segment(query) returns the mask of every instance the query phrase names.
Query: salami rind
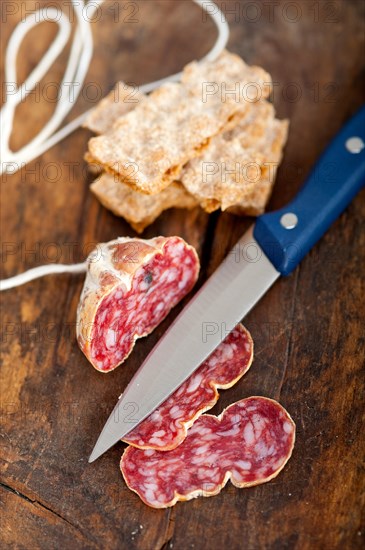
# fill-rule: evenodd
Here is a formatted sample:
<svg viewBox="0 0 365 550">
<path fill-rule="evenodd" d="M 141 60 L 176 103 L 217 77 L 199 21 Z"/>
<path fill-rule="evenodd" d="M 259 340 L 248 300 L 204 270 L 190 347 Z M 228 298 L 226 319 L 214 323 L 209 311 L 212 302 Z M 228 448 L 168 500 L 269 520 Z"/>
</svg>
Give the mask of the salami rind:
<svg viewBox="0 0 365 550">
<path fill-rule="evenodd" d="M 213 407 L 219 398 L 218 389 L 226 389 L 234 385 L 248 370 L 251 365 L 253 357 L 253 342 L 251 336 L 244 326 L 239 324 L 201 365 L 167 400 L 125 437 L 123 441 L 141 449 L 154 449 L 162 451 L 166 451 L 176 448 L 186 437 L 188 430 L 201 414 Z"/>
<path fill-rule="evenodd" d="M 80 348 L 95 368 L 103 373 L 113 370 L 127 358 L 132 350 L 136 339 L 150 334 L 169 312 L 193 287 L 198 277 L 200 265 L 196 250 L 179 237 L 157 237 L 149 240 L 134 238 L 122 238 L 98 245 L 88 258 L 88 270 L 77 313 L 77 338 Z"/>
<path fill-rule="evenodd" d="M 286 410 L 277 402 L 264 397 L 251 397 L 232 404 L 217 417 L 207 414 L 200 417 L 190 429 L 184 442 L 172 451 L 164 452 L 152 450 L 144 450 L 128 447 L 122 457 L 120 467 L 127 486 L 136 493 L 148 505 L 155 508 L 164 508 L 173 506 L 177 501 L 185 501 L 200 496 L 212 496 L 218 494 L 230 478 L 233 485 L 240 488 L 248 487 L 264 483 L 274 478 L 283 468 L 291 456 L 295 439 L 295 424 Z"/>
</svg>

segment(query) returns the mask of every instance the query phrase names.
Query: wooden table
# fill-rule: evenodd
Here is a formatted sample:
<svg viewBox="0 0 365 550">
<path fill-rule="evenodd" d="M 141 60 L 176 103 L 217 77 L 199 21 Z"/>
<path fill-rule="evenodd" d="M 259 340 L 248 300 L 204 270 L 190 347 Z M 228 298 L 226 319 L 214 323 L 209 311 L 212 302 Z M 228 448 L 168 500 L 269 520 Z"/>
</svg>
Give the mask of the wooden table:
<svg viewBox="0 0 365 550">
<path fill-rule="evenodd" d="M 223 393 L 213 412 L 218 413 L 228 404 L 249 395 L 265 395 L 279 400 L 291 413 L 298 427 L 295 451 L 285 470 L 271 483 L 241 491 L 229 484 L 217 497 L 191 501 L 162 512 L 148 508 L 123 484 L 118 465 L 124 444 L 117 445 L 91 466 L 86 460 L 113 404 L 139 365 L 179 311 L 179 306 L 149 338 L 139 342 L 125 365 L 104 377 L 92 368 L 78 348 L 74 335 L 76 309 L 84 276 L 52 276 L 2 294 L 2 503 L 2 546 L 9 548 L 205 549 L 220 548 L 258 550 L 360 548 L 363 534 L 360 522 L 363 448 L 360 437 L 362 402 L 360 371 L 364 355 L 364 310 L 362 281 L 365 245 L 361 224 L 365 212 L 362 192 L 292 275 L 279 281 L 244 321 L 255 339 L 255 361 L 249 373 L 232 389 Z M 292 198 L 325 145 L 362 103 L 364 4 L 360 1 L 298 1 L 292 2 L 225 2 L 231 29 L 229 48 L 250 63 L 261 65 L 271 73 L 275 82 L 274 104 L 280 117 L 290 117 L 291 125 L 289 140 L 269 209 L 279 208 Z M 69 263 L 82 260 L 95 243 L 134 233 L 128 225 L 105 210 L 88 191 L 91 180 L 82 161 L 90 133 L 81 129 L 15 175 L 3 178 L 2 199 L 3 278 L 33 266 L 55 261 Z M 108 2 L 93 30 L 96 44 L 86 92 L 75 107 L 72 116 L 82 112 L 96 94 L 106 93 L 119 78 L 140 84 L 179 70 L 186 62 L 207 52 L 215 37 L 214 24 L 203 20 L 199 9 L 186 1 L 150 0 L 133 3 L 139 8 L 133 16 L 131 4 L 117 14 L 115 2 Z M 168 211 L 144 233 L 146 237 L 178 234 L 196 247 L 202 260 L 201 283 L 209 276 L 252 221 L 225 214 L 210 215 L 195 211 Z M 18 147 L 31 137 L 53 109 L 54 88 L 47 87 L 48 101 L 32 96 L 19 110 L 11 145 Z M 56 33 L 54 26 L 41 25 L 26 41 L 19 60 L 19 77 L 22 81 Z M 31 9 L 34 2 L 3 2 L 2 49 L 21 16 L 19 11 L 9 16 L 9 5 Z M 66 53 L 53 66 L 48 79 L 55 82 L 62 76 Z"/>
</svg>

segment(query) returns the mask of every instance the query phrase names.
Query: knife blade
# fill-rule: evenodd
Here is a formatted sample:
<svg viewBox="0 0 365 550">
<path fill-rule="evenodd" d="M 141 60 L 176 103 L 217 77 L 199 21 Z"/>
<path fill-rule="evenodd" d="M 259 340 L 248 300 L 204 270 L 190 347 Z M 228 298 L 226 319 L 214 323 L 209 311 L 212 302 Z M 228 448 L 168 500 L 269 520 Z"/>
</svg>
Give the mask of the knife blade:
<svg viewBox="0 0 365 550">
<path fill-rule="evenodd" d="M 127 387 L 109 418 L 89 460 L 92 461 L 123 437 L 144 419 L 166 399 L 166 387 L 170 394 L 180 386 L 210 354 L 276 280 L 280 274 L 262 252 L 254 238 L 252 227 L 243 237 L 225 260 L 180 314 L 146 359 Z"/>
<path fill-rule="evenodd" d="M 347 124 L 332 142 L 320 159 L 302 189 L 290 204 L 278 211 L 262 215 L 236 245 L 223 262 L 183 310 L 146 359 L 127 387 L 108 419 L 89 458 L 89 462 L 93 461 L 124 437 L 149 415 L 190 376 L 250 310 L 280 276 L 290 274 L 302 259 L 351 201 L 364 184 L 365 178 L 365 106 Z"/>
</svg>

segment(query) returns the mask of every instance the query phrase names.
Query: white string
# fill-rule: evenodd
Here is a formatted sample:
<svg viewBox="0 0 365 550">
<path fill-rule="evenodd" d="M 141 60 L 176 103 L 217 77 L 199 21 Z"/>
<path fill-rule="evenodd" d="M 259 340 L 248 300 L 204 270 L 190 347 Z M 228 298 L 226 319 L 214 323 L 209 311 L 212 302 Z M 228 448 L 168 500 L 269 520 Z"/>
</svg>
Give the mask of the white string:
<svg viewBox="0 0 365 550">
<path fill-rule="evenodd" d="M 50 264 L 33 268 L 23 273 L 7 279 L 0 281 L 0 291 L 2 291 L 19 286 L 38 278 L 51 274 L 68 273 L 76 274 L 86 272 L 88 263 L 86 261 L 85 263 L 68 265 L 60 264 Z"/>
<path fill-rule="evenodd" d="M 25 146 L 15 153 L 9 149 L 9 139 L 12 131 L 15 109 L 36 86 L 45 75 L 52 64 L 65 47 L 71 31 L 71 25 L 69 20 L 63 12 L 54 8 L 43 8 L 29 15 L 17 25 L 9 41 L 5 61 L 5 81 L 7 86 L 16 85 L 16 64 L 18 52 L 25 35 L 33 28 L 43 21 L 50 21 L 56 23 L 59 27 L 59 32 L 48 50 L 36 67 L 22 85 L 14 90 L 15 94 L 7 91 L 5 104 L 0 112 L 0 123 L 2 130 L 0 145 L 1 162 L 0 173 L 9 172 L 14 173 L 28 162 L 36 158 L 51 147 L 50 138 L 72 108 L 80 93 L 82 85 L 89 67 L 93 51 L 93 43 L 90 25 L 84 18 L 83 10 L 85 6 L 83 1 L 71 0 L 77 21 L 77 26 L 65 72 L 59 90 L 58 99 L 54 113 L 39 133 Z M 93 0 L 91 9 L 95 10 L 104 0 Z M 53 140 L 53 144 L 58 142 Z"/>
<path fill-rule="evenodd" d="M 93 51 L 93 43 L 90 22 L 94 14 L 104 0 L 90 0 L 90 4 L 85 4 L 84 0 L 71 0 L 77 19 L 77 26 L 64 76 L 62 80 L 56 109 L 50 119 L 36 136 L 25 146 L 16 152 L 10 150 L 9 141 L 13 126 L 15 109 L 36 86 L 45 75 L 52 64 L 65 47 L 71 33 L 71 24 L 65 13 L 53 7 L 40 9 L 26 16 L 16 27 L 9 41 L 5 62 L 5 82 L 7 86 L 12 85 L 16 86 L 16 64 L 19 48 L 25 36 L 32 28 L 45 21 L 50 21 L 59 25 L 59 32 L 46 53 L 23 84 L 11 92 L 7 90 L 5 103 L 0 112 L 0 124 L 2 131 L 0 142 L 0 174 L 5 172 L 14 173 L 27 163 L 41 155 L 82 125 L 90 111 L 84 113 L 56 132 L 58 127 L 70 111 L 81 91 L 90 63 Z M 218 37 L 212 49 L 203 59 L 214 60 L 226 46 L 229 36 L 229 27 L 223 14 L 216 4 L 209 0 L 192 0 L 197 4 L 212 18 L 218 30 Z M 158 87 L 167 81 L 178 81 L 182 73 L 178 73 L 142 86 L 140 91 L 147 93 Z M 88 7 L 86 20 L 83 10 Z"/>
<path fill-rule="evenodd" d="M 7 87 L 6 101 L 0 112 L 0 126 L 2 130 L 0 138 L 0 174 L 5 172 L 14 173 L 26 164 L 41 155 L 81 126 L 91 110 L 82 114 L 60 129 L 56 131 L 71 109 L 80 93 L 92 58 L 93 44 L 90 21 L 97 10 L 104 0 L 90 0 L 89 4 L 82 0 L 71 0 L 77 20 L 77 24 L 66 69 L 61 84 L 55 111 L 39 133 L 26 145 L 17 152 L 10 150 L 9 141 L 13 126 L 13 121 L 16 108 L 37 85 L 46 74 L 53 63 L 63 50 L 69 39 L 71 32 L 70 21 L 64 12 L 52 7 L 40 9 L 28 15 L 16 27 L 9 41 L 5 59 L 5 86 L 14 85 L 15 89 L 11 93 Z M 44 21 L 54 22 L 60 28 L 54 40 L 38 64 L 21 86 L 17 87 L 16 65 L 18 52 L 25 35 L 33 28 Z M 26 283 L 37 278 L 56 273 L 81 273 L 87 270 L 87 262 L 73 265 L 51 264 L 34 268 L 14 277 L 0 281 L 0 292 Z M 229 36 L 229 27 L 223 14 L 216 4 L 209 0 L 192 0 L 197 4 L 212 18 L 218 30 L 218 37 L 213 47 L 203 60 L 215 60 L 226 46 Z M 143 93 L 147 93 L 169 81 L 178 81 L 181 77 L 181 72 L 139 87 Z M 87 7 L 87 19 L 84 18 L 84 8 Z"/>
</svg>

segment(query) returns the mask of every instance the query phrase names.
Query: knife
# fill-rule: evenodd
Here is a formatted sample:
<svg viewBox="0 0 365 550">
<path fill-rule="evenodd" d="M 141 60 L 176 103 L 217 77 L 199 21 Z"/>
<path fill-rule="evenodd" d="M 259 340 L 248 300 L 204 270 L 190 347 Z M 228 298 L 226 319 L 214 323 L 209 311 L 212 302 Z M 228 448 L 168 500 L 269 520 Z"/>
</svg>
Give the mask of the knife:
<svg viewBox="0 0 365 550">
<path fill-rule="evenodd" d="M 192 374 L 267 291 L 280 275 L 289 275 L 365 184 L 365 105 L 346 125 L 334 139 L 321 157 L 297 196 L 285 207 L 275 212 L 263 214 L 240 240 L 219 267 L 186 306 L 148 356 L 123 393 L 106 423 L 89 458 L 89 462 L 93 461 L 124 437 L 148 416 Z"/>
</svg>

